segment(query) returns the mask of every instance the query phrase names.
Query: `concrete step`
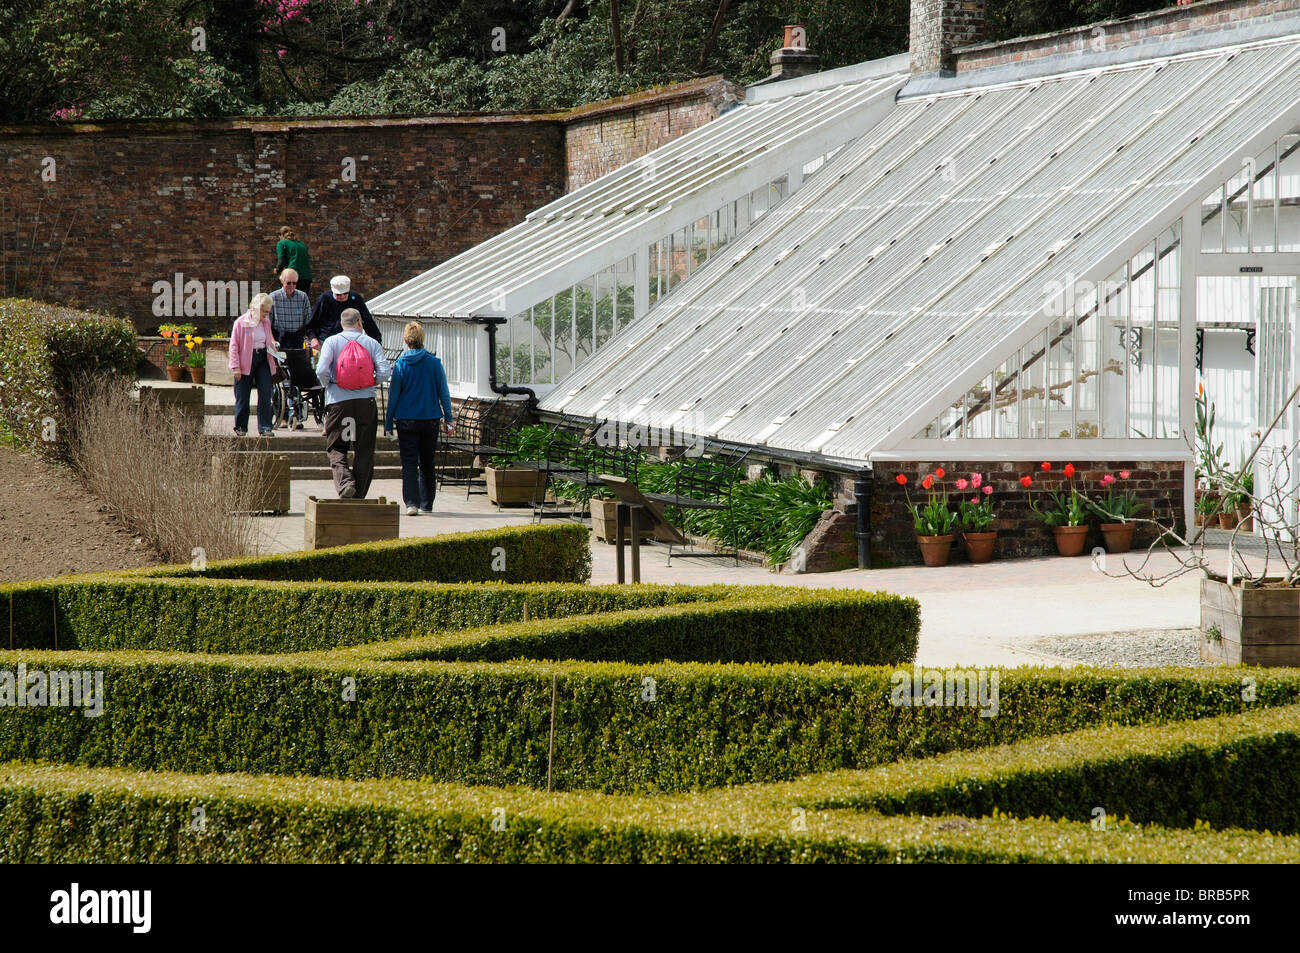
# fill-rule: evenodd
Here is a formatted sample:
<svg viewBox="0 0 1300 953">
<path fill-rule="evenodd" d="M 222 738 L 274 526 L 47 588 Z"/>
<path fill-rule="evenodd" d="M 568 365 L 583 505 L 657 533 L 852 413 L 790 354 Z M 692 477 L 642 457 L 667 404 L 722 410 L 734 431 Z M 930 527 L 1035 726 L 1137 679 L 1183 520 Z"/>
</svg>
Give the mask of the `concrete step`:
<svg viewBox="0 0 1300 953">
<path fill-rule="evenodd" d="M 290 480 L 328 480 L 332 478 L 332 473 L 328 465 L 319 467 L 290 467 Z M 401 479 L 402 473 L 400 466 L 383 466 L 375 465 L 373 479 Z"/>
<path fill-rule="evenodd" d="M 306 450 L 278 451 L 279 455 L 288 456 L 290 468 L 313 467 L 320 466 L 326 459 L 324 448 L 317 450 Z M 375 466 L 400 466 L 400 456 L 396 450 L 377 450 L 374 455 Z M 271 448 L 267 453 L 277 453 L 276 448 Z"/>
</svg>

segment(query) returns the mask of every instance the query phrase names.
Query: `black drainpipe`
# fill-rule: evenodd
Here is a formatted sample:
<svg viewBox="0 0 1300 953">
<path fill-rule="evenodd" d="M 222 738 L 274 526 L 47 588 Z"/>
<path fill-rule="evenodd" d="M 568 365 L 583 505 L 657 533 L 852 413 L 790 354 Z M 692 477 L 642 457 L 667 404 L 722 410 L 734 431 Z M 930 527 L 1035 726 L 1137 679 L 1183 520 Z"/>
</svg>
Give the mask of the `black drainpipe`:
<svg viewBox="0 0 1300 953">
<path fill-rule="evenodd" d="M 529 388 L 511 385 L 498 384 L 496 373 L 496 332 L 499 325 L 506 323 L 507 318 L 494 316 L 477 316 L 472 319 L 485 326 L 488 337 L 489 361 L 489 387 L 495 393 L 503 395 L 513 394 L 527 396 L 530 409 L 535 408 L 538 402 L 537 394 Z"/>
<path fill-rule="evenodd" d="M 853 490 L 856 507 L 857 528 L 856 533 L 858 561 L 858 569 L 871 569 L 871 530 L 870 507 L 874 483 L 874 473 L 869 470 L 863 470 L 856 475 L 853 486 Z"/>
</svg>

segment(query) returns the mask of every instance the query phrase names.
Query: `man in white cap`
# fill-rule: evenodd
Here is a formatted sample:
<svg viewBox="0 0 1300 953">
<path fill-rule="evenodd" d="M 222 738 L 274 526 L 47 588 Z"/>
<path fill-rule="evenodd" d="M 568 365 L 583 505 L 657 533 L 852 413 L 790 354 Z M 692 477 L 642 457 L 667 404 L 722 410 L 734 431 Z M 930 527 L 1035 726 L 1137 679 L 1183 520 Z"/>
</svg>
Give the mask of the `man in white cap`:
<svg viewBox="0 0 1300 953">
<path fill-rule="evenodd" d="M 354 309 L 360 313 L 364 333 L 376 341 L 382 341 L 381 334 L 362 297 L 351 289 L 350 277 L 338 275 L 330 279 L 331 294 L 321 294 L 313 308 L 310 320 L 304 329 L 304 337 L 313 348 L 320 348 L 321 342 L 341 331 L 341 315 L 345 310 Z"/>
</svg>

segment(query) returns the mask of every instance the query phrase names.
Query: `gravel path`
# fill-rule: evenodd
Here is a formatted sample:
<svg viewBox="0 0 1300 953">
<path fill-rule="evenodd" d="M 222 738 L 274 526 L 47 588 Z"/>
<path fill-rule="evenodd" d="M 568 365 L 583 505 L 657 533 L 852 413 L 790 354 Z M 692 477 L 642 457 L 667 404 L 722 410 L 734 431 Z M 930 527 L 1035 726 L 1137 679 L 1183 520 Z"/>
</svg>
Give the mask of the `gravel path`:
<svg viewBox="0 0 1300 953">
<path fill-rule="evenodd" d="M 1102 667 L 1200 666 L 1210 664 L 1199 660 L 1199 642 L 1200 634 L 1198 629 L 1167 629 L 1122 633 L 1044 638 L 1022 644 L 1023 648 L 1041 654 L 1070 660 L 1084 664 Z"/>
</svg>

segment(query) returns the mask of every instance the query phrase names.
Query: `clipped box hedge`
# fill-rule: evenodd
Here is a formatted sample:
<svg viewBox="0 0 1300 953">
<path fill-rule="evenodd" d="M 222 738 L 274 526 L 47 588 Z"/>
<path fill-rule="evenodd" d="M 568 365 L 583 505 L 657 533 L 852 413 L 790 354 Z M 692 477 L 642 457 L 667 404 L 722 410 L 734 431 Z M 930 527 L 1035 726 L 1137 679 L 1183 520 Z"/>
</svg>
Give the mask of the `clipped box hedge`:
<svg viewBox="0 0 1300 953">
<path fill-rule="evenodd" d="M 414 781 L 352 782 L 297 778 L 160 774 L 22 764 L 0 765 L 0 863 L 145 863 L 190 862 L 254 863 L 533 862 L 858 863 L 1119 862 L 1300 863 L 1300 838 L 1261 833 L 1175 830 L 1121 824 L 1104 831 L 1064 821 L 894 817 L 802 808 L 813 797 L 835 792 L 833 775 L 793 784 L 758 786 L 679 797 L 635 798 L 587 793 L 550 795 L 521 789 L 473 788 Z"/>
<path fill-rule="evenodd" d="M 0 419 L 23 449 L 58 457 L 66 453 L 66 434 L 75 383 L 86 374 L 133 375 L 139 358 L 134 328 L 123 319 L 22 299 L 0 299 L 0 360 L 4 386 L 0 388 Z M 49 441 L 45 421 L 53 420 L 55 440 Z"/>
<path fill-rule="evenodd" d="M 589 531 L 579 524 L 501 527 L 477 531 L 345 545 L 318 550 L 211 561 L 202 570 L 187 566 L 153 567 L 116 574 L 124 577 L 233 579 L 271 581 L 506 582 L 589 582 L 591 571 Z"/>
<path fill-rule="evenodd" d="M 104 715 L 90 719 L 69 708 L 0 708 L 0 759 L 49 759 L 75 764 L 203 773 L 232 771 L 343 777 L 423 777 L 460 783 L 546 785 L 553 681 L 555 686 L 554 785 L 560 790 L 675 791 L 780 779 L 844 768 L 864 768 L 908 757 L 988 746 L 1108 724 L 1154 724 L 1300 702 L 1300 672 L 1259 672 L 1254 703 L 1243 702 L 1236 673 L 1004 672 L 999 717 L 981 718 L 975 708 L 900 708 L 890 705 L 891 669 L 827 665 L 731 665 L 516 661 L 503 663 L 393 661 L 374 658 L 368 647 L 312 655 L 221 657 L 151 653 L 0 653 L 0 667 L 103 670 L 106 697 Z M 355 701 L 343 697 L 354 684 Z"/>
<path fill-rule="evenodd" d="M 855 782 L 841 780 L 842 793 L 816 801 L 821 809 L 851 807 L 890 814 L 1051 816 L 1089 822 L 1099 806 L 1112 822 L 1120 818 L 1172 827 L 1192 827 L 1199 821 L 1219 827 L 1241 827 L 1285 833 L 1300 833 L 1300 804 L 1295 795 L 1300 788 L 1300 705 L 1159 726 L 1091 729 L 1028 742 L 887 765 L 866 772 Z"/>
</svg>

